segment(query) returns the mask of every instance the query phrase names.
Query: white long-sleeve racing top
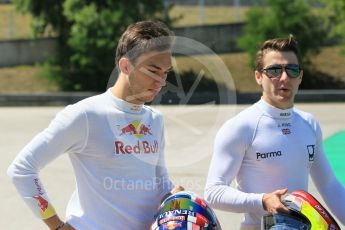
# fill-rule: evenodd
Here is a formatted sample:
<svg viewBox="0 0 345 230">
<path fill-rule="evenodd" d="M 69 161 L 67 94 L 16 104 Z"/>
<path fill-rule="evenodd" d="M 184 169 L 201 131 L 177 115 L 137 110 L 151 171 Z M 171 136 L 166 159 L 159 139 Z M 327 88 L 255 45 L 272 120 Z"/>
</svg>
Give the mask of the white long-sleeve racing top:
<svg viewBox="0 0 345 230">
<path fill-rule="evenodd" d="M 84 100 L 73 105 L 68 106 L 56 116 L 49 127 L 39 134 L 22 150 L 8 169 L 8 173 L 20 194 L 28 205 L 37 216 L 44 219 L 56 214 L 53 208 L 39 176 L 40 169 L 60 155 L 65 153 L 69 155 L 76 176 L 76 188 L 68 204 L 66 214 L 68 223 L 78 230 L 121 229 L 127 230 L 148 229 L 153 220 L 153 216 L 160 203 L 160 199 L 172 189 L 172 184 L 168 177 L 164 157 L 164 126 L 161 114 L 149 107 L 130 104 L 113 96 L 110 90 L 104 93 Z"/>
<path fill-rule="evenodd" d="M 205 199 L 215 208 L 233 212 L 245 213 L 241 229 L 260 229 L 260 219 L 265 212 L 262 205 L 262 198 L 264 193 L 272 192 L 278 189 L 288 188 L 290 192 L 299 189 L 308 190 L 308 175 L 310 174 L 319 192 L 334 215 L 345 225 L 345 189 L 336 178 L 324 153 L 320 126 L 311 114 L 293 108 L 285 110 L 278 109 L 270 105 L 262 99 L 225 123 L 216 135 L 214 146 L 214 152 L 205 189 Z M 234 180 L 237 188 L 228 186 Z"/>
</svg>

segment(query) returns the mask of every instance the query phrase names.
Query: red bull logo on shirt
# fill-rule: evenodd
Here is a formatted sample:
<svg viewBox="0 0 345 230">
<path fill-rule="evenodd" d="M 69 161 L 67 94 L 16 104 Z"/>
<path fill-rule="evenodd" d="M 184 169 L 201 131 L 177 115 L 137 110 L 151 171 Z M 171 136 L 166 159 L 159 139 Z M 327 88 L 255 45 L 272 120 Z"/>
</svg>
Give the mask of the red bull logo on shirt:
<svg viewBox="0 0 345 230">
<path fill-rule="evenodd" d="M 44 198 L 42 196 L 38 195 L 33 197 L 37 202 L 38 206 L 40 210 L 40 214 L 43 219 L 46 219 L 51 217 L 55 215 L 56 214 L 55 210 L 51 204 Z"/>
<path fill-rule="evenodd" d="M 131 154 L 133 153 L 138 154 L 143 153 L 148 154 L 153 153 L 157 153 L 159 149 L 158 144 L 159 143 L 155 140 L 151 145 L 148 141 L 136 141 L 138 142 L 134 145 L 128 145 L 121 141 L 115 141 L 115 153 L 118 154 Z"/>
<path fill-rule="evenodd" d="M 125 135 L 133 135 L 138 138 L 141 138 L 146 135 L 152 135 L 151 129 L 149 125 L 148 126 L 144 124 L 137 120 L 134 120 L 133 122 L 121 128 L 120 127 L 120 132 L 119 134 L 120 136 Z"/>
<path fill-rule="evenodd" d="M 143 141 L 138 140 L 134 145 L 132 141 L 130 145 L 125 142 L 120 140 L 116 140 L 115 143 L 115 153 L 118 154 L 133 154 L 131 153 L 138 154 L 143 153 L 145 154 L 158 153 L 159 149 L 159 145 L 157 140 L 150 141 L 146 140 L 141 140 Z M 130 124 L 118 128 L 119 132 L 119 136 L 133 136 L 139 139 L 143 138 L 143 137 L 148 135 L 152 136 L 153 134 L 151 130 L 150 125 L 146 125 L 137 120 L 133 120 Z"/>
<path fill-rule="evenodd" d="M 44 197 L 39 196 L 35 196 L 33 197 L 37 200 L 38 204 L 38 205 L 43 212 L 47 210 L 48 208 L 48 201 L 43 198 Z"/>
</svg>

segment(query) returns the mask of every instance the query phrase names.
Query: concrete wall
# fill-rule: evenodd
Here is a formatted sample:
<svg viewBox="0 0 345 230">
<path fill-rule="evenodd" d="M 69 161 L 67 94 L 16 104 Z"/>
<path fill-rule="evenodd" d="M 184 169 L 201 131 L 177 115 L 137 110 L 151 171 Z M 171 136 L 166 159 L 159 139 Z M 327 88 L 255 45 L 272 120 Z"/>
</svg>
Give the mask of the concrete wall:
<svg viewBox="0 0 345 230">
<path fill-rule="evenodd" d="M 178 28 L 173 29 L 177 36 L 186 37 L 197 41 L 208 47 L 216 53 L 220 53 L 240 51 L 236 44 L 236 41 L 239 36 L 243 34 L 244 30 L 244 23 L 235 23 L 233 24 L 229 24 L 205 26 L 197 26 Z M 46 60 L 49 55 L 53 54 L 57 46 L 56 39 L 52 38 L 47 39 L 27 40 L 18 40 L 0 41 L 0 67 L 20 65 L 28 65 Z M 333 45 L 339 43 L 340 39 L 335 38 L 333 39 L 328 39 L 325 43 L 325 45 Z M 190 54 L 194 54 L 196 52 L 191 50 Z"/>
<path fill-rule="evenodd" d="M 196 6 L 202 3 L 202 1 L 204 5 L 211 6 L 234 6 L 235 4 L 235 0 L 165 0 L 163 1 L 167 4 L 182 5 L 189 5 Z M 243 6 L 263 5 L 265 4 L 265 0 L 240 0 L 239 3 Z"/>
<path fill-rule="evenodd" d="M 54 54 L 55 50 L 57 46 L 56 39 L 52 38 L 47 39 L 27 40 L 16 40 L 0 41 L 0 67 L 22 65 L 29 65 L 46 60 L 50 55 Z M 173 29 L 176 35 L 193 39 L 198 41 L 212 49 L 215 52 L 220 52 L 218 53 L 236 51 L 240 50 L 236 46 L 235 40 L 243 32 L 243 26 L 242 22 L 237 24 L 233 24 L 209 26 L 199 26 L 180 28 Z"/>
<path fill-rule="evenodd" d="M 207 26 L 198 26 L 179 28 L 174 29 L 175 35 L 188 38 L 193 39 L 205 45 L 217 53 L 231 52 L 240 50 L 236 45 L 236 41 L 239 36 L 243 33 L 244 23 L 236 23 L 232 24 L 217 25 Z"/>
<path fill-rule="evenodd" d="M 16 40 L 0 41 L 0 67 L 20 65 L 29 65 L 34 64 L 37 62 L 41 62 L 47 59 L 51 54 L 55 52 L 56 46 L 56 39 L 52 38 L 47 39 L 29 40 Z"/>
</svg>

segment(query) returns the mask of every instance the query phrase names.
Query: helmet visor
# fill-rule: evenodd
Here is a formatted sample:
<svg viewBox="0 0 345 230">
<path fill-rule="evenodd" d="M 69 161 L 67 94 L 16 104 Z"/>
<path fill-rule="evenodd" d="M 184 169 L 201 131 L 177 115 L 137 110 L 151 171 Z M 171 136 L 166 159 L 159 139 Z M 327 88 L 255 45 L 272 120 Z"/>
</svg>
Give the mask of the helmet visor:
<svg viewBox="0 0 345 230">
<path fill-rule="evenodd" d="M 262 229 L 265 230 L 309 230 L 311 229 L 311 225 L 308 221 L 294 216 L 282 214 L 277 214 L 273 215 L 267 215 L 263 217 L 262 222 Z"/>
</svg>

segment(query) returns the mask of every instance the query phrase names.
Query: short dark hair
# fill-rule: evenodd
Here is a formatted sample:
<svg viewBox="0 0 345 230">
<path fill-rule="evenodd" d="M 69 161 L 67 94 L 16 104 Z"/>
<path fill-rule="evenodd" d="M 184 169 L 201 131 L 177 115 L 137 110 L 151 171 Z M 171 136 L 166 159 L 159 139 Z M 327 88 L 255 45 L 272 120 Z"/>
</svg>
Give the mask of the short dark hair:
<svg viewBox="0 0 345 230">
<path fill-rule="evenodd" d="M 276 38 L 268 40 L 263 43 L 260 48 L 256 54 L 255 65 L 255 69 L 260 71 L 264 68 L 263 63 L 264 55 L 269 51 L 274 51 L 287 52 L 291 51 L 292 52 L 296 55 L 298 60 L 298 63 L 301 67 L 302 63 L 300 49 L 299 50 L 298 42 L 294 39 L 293 35 L 290 34 L 288 38 Z"/>
<path fill-rule="evenodd" d="M 122 35 L 118 43 L 115 60 L 118 69 L 118 62 L 123 56 L 127 56 L 132 63 L 134 64 L 137 58 L 144 53 L 152 51 L 163 51 L 171 49 L 174 34 L 166 25 L 161 22 L 157 21 L 140 21 L 128 26 L 126 30 Z"/>
</svg>

